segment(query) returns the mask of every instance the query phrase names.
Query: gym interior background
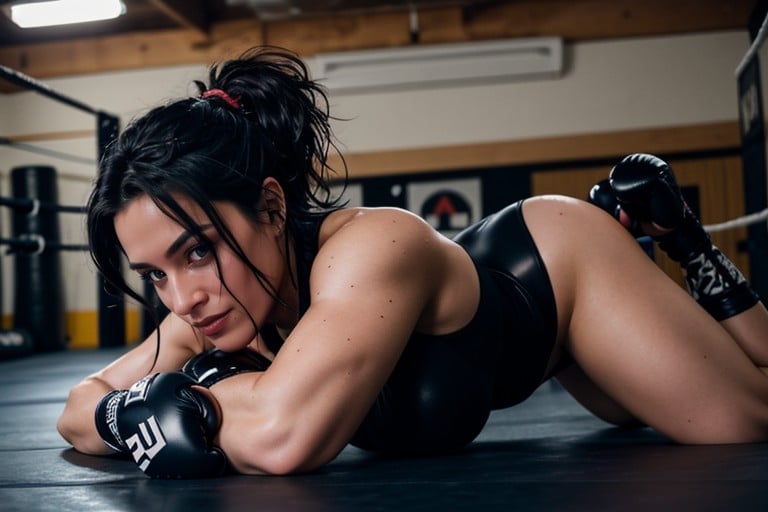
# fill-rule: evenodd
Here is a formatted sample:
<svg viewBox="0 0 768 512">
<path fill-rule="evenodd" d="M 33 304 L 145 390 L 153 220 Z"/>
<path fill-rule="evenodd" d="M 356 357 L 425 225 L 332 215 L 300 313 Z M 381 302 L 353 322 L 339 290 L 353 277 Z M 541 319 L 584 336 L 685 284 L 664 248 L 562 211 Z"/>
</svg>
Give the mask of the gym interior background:
<svg viewBox="0 0 768 512">
<path fill-rule="evenodd" d="M 369 72 L 383 83 L 330 90 L 331 108 L 343 121 L 334 126 L 347 158 L 352 183 L 347 193 L 352 204 L 405 206 L 448 233 L 511 201 L 535 193 L 563 193 L 583 198 L 623 155 L 644 150 L 672 161 L 689 203 L 709 225 L 766 210 L 766 152 L 763 105 L 766 94 L 760 63 L 768 62 L 768 45 L 757 44 L 768 0 L 123 0 L 128 12 L 116 21 L 63 28 L 20 31 L 4 17 L 8 0 L 0 0 L 0 66 L 23 73 L 43 86 L 117 118 L 120 125 L 166 99 L 192 94 L 191 81 L 204 77 L 208 63 L 236 55 L 252 45 L 270 43 L 296 50 L 320 75 L 328 61 L 343 65 L 352 52 L 380 52 L 397 67 L 374 66 Z M 61 284 L 46 282 L 51 294 L 62 294 L 66 340 L 43 340 L 58 351 L 0 360 L 0 508 L 4 511 L 266 510 L 293 511 L 491 510 L 768 511 L 768 445 L 680 446 L 649 429 L 615 429 L 588 413 L 556 385 L 545 384 L 524 404 L 494 413 L 476 441 L 464 451 L 438 458 L 382 459 L 349 446 L 321 472 L 287 478 L 235 476 L 201 481 L 160 481 L 147 478 L 127 459 L 79 455 L 56 433 L 55 424 L 71 385 L 112 361 L 142 335 L 141 313 L 128 303 L 122 347 L 99 337 L 100 296 L 97 276 L 84 251 L 60 251 Z M 0 79 L 0 199 L 14 196 L 13 171 L 41 165 L 55 167 L 58 205 L 84 205 L 95 173 L 99 130 L 93 114 Z M 768 296 L 766 224 L 762 221 L 715 233 L 716 243 L 747 272 L 764 298 Z M 472 63 L 460 56 L 474 44 L 497 43 L 519 55 L 529 42 L 540 50 L 510 77 L 477 80 Z M 0 246 L 3 324 L 10 328 L 29 303 L 15 304 L 14 284 L 20 277 L 19 258 Z M 437 59 L 464 80 L 383 86 L 384 79 L 412 80 Z M 82 214 L 57 214 L 60 243 L 75 246 L 85 242 Z M 420 53 L 450 44 L 450 58 L 430 56 L 403 74 L 403 67 Z M 0 240 L 13 235 L 10 208 L 0 207 Z M 759 50 L 744 68 L 740 64 L 753 47 Z M 374 62 L 374 54 L 363 53 L 362 65 Z M 675 268 L 658 261 L 677 280 Z"/>
<path fill-rule="evenodd" d="M 400 58 L 415 50 L 450 44 L 460 48 L 486 42 L 515 43 L 554 37 L 561 59 L 543 73 L 517 72 L 512 76 L 474 80 L 458 56 L 451 66 L 465 79 L 435 83 L 374 84 L 355 88 L 330 87 L 332 112 L 344 120 L 333 125 L 348 162 L 352 184 L 348 192 L 352 204 L 404 206 L 429 218 L 439 229 L 450 232 L 503 205 L 530 194 L 562 193 L 582 198 L 623 154 L 648 151 L 669 159 L 705 223 L 720 223 L 766 207 L 764 135 L 741 130 L 741 117 L 759 107 L 763 96 L 758 70 L 751 70 L 755 79 L 740 90 L 735 71 L 754 39 L 765 12 L 765 2 L 752 0 L 648 1 L 613 0 L 419 1 L 275 2 L 259 14 L 257 2 L 226 2 L 234 14 L 214 18 L 225 2 L 211 2 L 206 12 L 205 2 L 126 1 L 127 13 L 161 7 L 161 11 L 136 26 L 108 25 L 22 33 L 0 15 L 0 65 L 19 71 L 72 98 L 117 116 L 123 126 L 133 117 L 170 98 L 193 94 L 192 81 L 204 77 L 208 63 L 236 55 L 254 44 L 275 44 L 298 51 L 321 79 L 325 59 L 347 52 L 387 50 Z M 8 143 L 0 146 L 0 196 L 10 196 L 10 171 L 19 166 L 50 165 L 57 170 L 58 202 L 65 205 L 84 205 L 95 173 L 97 150 L 94 117 L 12 84 L 0 82 L 0 136 Z M 67 348 L 98 347 L 98 285 L 86 252 L 61 252 Z M 716 242 L 755 280 L 761 293 L 767 293 L 768 258 L 764 258 L 765 223 L 715 233 Z M 3 325 L 14 326 L 14 256 L 1 254 Z M 61 242 L 77 244 L 85 241 L 82 215 L 61 215 Z M 134 342 L 142 336 L 141 313 L 129 302 L 126 319 L 126 341 Z M 1 233 L 9 233 L 9 212 L 0 211 Z M 676 268 L 659 260 L 677 280 Z M 77 158 L 66 159 L 44 151 L 63 153 Z"/>
</svg>

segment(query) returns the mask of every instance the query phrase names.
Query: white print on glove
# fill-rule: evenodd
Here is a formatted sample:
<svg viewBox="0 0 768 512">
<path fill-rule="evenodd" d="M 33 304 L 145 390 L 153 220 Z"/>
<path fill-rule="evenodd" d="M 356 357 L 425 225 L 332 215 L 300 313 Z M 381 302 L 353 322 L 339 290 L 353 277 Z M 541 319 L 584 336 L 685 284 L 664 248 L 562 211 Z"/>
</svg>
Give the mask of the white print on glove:
<svg viewBox="0 0 768 512">
<path fill-rule="evenodd" d="M 146 395 L 148 391 L 150 382 L 154 379 L 154 374 L 141 379 L 132 385 L 129 389 L 124 404 L 126 406 L 134 402 L 140 401 L 143 402 L 146 400 Z"/>
<path fill-rule="evenodd" d="M 747 281 L 744 277 L 728 258 L 723 255 L 719 250 L 713 247 L 711 254 L 703 253 L 687 263 L 685 269 L 687 286 L 694 299 L 698 300 L 704 296 L 715 296 L 736 285 Z"/>
<path fill-rule="evenodd" d="M 133 435 L 126 439 L 126 443 L 130 450 L 136 463 L 142 471 L 146 471 L 153 458 L 167 445 L 166 441 L 154 415 L 138 425 L 140 432 Z"/>
</svg>

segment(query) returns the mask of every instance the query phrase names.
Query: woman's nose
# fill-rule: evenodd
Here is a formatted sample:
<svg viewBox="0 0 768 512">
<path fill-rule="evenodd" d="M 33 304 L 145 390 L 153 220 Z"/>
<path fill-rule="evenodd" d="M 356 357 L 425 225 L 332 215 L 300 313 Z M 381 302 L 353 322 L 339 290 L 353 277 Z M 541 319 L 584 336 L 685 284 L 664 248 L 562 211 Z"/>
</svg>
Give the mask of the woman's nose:
<svg viewBox="0 0 768 512">
<path fill-rule="evenodd" d="M 180 275 L 173 278 L 171 289 L 171 300 L 170 309 L 176 314 L 180 316 L 188 315 L 193 312 L 196 307 L 205 301 L 206 295 L 202 287 L 199 279 L 188 275 Z"/>
</svg>

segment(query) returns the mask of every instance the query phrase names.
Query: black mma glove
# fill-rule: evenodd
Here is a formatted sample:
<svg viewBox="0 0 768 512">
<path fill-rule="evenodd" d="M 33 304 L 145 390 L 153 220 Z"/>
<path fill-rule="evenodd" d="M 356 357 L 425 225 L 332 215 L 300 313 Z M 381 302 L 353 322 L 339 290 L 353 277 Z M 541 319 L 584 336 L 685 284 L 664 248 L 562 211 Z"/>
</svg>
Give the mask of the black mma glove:
<svg viewBox="0 0 768 512">
<path fill-rule="evenodd" d="M 254 350 L 244 349 L 233 352 L 225 352 L 215 348 L 206 352 L 201 353 L 191 358 L 182 368 L 182 372 L 191 377 L 201 386 L 209 387 L 223 379 L 246 372 L 263 372 L 270 366 L 271 361 Z"/>
<path fill-rule="evenodd" d="M 627 157 L 614 167 L 610 176 L 610 184 L 622 209 L 637 221 L 651 222 L 672 231 L 653 237 L 670 258 L 680 263 L 683 269 L 686 285 L 693 298 L 718 321 L 737 315 L 755 305 L 760 299 L 737 268 L 713 243 L 707 232 L 685 202 L 669 165 L 659 158 L 645 154 L 635 154 Z"/>
<path fill-rule="evenodd" d="M 653 237 L 664 251 L 675 261 L 686 263 L 692 255 L 706 251 L 711 245 L 711 240 L 685 202 L 669 165 L 664 161 L 652 155 L 639 153 L 627 156 L 612 169 L 609 180 L 620 207 L 635 221 L 653 223 L 662 228 L 674 230 L 670 234 Z"/>
<path fill-rule="evenodd" d="M 683 219 L 686 207 L 668 163 L 652 155 L 639 153 L 627 156 L 616 165 L 612 170 L 609 178 L 611 186 L 620 205 L 634 220 L 652 222 L 665 229 L 672 229 L 677 227 Z"/>
<path fill-rule="evenodd" d="M 180 372 L 154 374 L 142 379 L 126 390 L 115 390 L 104 396 L 96 408 L 96 425 L 100 436 L 109 447 L 119 452 L 130 452 L 139 468 L 151 478 L 198 478 L 219 476 L 227 469 L 227 460 L 223 452 L 210 442 L 219 429 L 219 418 L 215 407 L 207 397 L 192 388 L 197 381 Z"/>
<path fill-rule="evenodd" d="M 623 225 L 636 239 L 645 236 L 639 224 L 633 218 L 628 218 L 628 223 L 622 222 L 621 213 L 622 209 L 610 184 L 610 180 L 607 178 L 598 182 L 590 189 L 587 199 L 590 203 L 597 206 L 608 213 Z"/>
</svg>

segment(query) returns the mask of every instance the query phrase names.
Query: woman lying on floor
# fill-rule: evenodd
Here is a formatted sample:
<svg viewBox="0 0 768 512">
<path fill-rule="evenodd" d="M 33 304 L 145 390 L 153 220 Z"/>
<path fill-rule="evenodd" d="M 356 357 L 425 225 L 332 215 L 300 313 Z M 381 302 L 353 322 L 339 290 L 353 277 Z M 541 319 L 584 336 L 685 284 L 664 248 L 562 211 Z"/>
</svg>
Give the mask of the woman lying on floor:
<svg viewBox="0 0 768 512">
<path fill-rule="evenodd" d="M 76 449 L 88 454 L 130 453 L 143 472 L 154 477 L 197 477 L 223 474 L 228 468 L 248 474 L 284 474 L 314 470 L 329 462 L 349 443 L 370 450 L 392 453 L 439 453 L 464 447 L 481 431 L 491 410 L 516 405 L 553 376 L 586 407 L 610 423 L 649 425 L 679 443 L 742 443 L 768 440 L 768 313 L 733 264 L 718 250 L 683 201 L 669 166 L 651 155 L 631 155 L 613 169 L 607 197 L 613 217 L 590 203 L 563 197 L 538 197 L 515 203 L 448 240 L 415 215 L 396 208 L 345 208 L 330 197 L 328 151 L 334 149 L 326 94 L 292 53 L 261 47 L 211 70 L 209 85 L 198 83 L 202 94 L 157 107 L 133 122 L 106 151 L 87 210 L 92 258 L 107 280 L 140 302 L 121 274 L 116 249 L 127 258 L 130 268 L 151 283 L 170 313 L 146 341 L 72 389 L 57 428 Z M 690 296 L 656 267 L 631 234 L 648 233 L 686 270 Z"/>
</svg>

